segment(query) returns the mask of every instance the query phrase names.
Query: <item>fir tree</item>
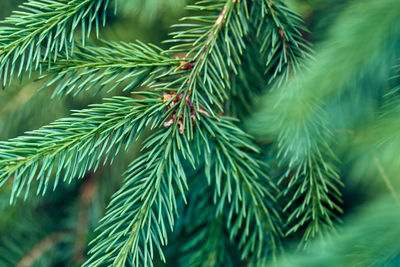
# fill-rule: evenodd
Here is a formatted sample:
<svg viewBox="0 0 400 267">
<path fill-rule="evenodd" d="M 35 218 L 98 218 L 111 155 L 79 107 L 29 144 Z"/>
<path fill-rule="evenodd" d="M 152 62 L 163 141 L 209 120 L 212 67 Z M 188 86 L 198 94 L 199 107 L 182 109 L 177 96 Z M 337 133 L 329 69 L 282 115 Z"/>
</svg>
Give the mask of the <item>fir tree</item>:
<svg viewBox="0 0 400 267">
<path fill-rule="evenodd" d="M 186 14 L 172 29 L 169 37 L 158 44 L 137 41 L 131 42 L 105 38 L 108 24 L 133 13 L 146 25 L 158 20 L 163 9 L 183 6 L 185 1 L 177 0 L 28 0 L 3 21 L 0 30 L 0 80 L 5 89 L 2 104 L 5 113 L 26 94 L 35 95 L 28 81 L 36 80 L 33 87 L 41 88 L 40 95 L 25 110 L 25 114 L 44 114 L 47 106 L 62 103 L 73 110 L 72 114 L 13 138 L 0 142 L 0 215 L 0 262 L 5 266 L 53 266 L 57 265 L 110 266 L 280 266 L 395 265 L 400 255 L 400 249 L 394 237 L 398 236 L 398 163 L 398 77 L 393 78 L 399 53 L 400 4 L 399 0 L 351 1 L 333 19 L 329 30 L 313 52 L 308 38 L 310 34 L 301 17 L 280 0 L 205 0 L 188 3 Z M 347 207 L 357 207 L 355 201 L 348 206 L 343 200 L 359 177 L 364 177 L 379 190 L 373 196 L 361 198 L 366 207 L 357 213 L 345 212 Z M 7 120 L 1 128 L 6 131 L 27 118 L 22 116 L 15 121 Z M 98 102 L 78 111 L 75 107 L 87 104 L 89 98 Z M 293 246 L 302 251 L 290 253 Z"/>
</svg>

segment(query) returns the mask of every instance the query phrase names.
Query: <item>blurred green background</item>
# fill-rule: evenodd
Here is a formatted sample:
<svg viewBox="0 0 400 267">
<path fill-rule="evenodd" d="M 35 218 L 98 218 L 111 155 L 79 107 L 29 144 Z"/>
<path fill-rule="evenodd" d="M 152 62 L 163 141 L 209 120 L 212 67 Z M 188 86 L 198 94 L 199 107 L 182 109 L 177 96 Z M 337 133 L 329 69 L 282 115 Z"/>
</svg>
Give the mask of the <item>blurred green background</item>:
<svg viewBox="0 0 400 267">
<path fill-rule="evenodd" d="M 365 248 L 359 256 L 350 259 L 354 261 L 354 266 L 382 266 L 381 261 L 375 264 L 371 261 L 363 261 L 362 256 L 387 253 L 391 254 L 385 266 L 400 266 L 397 255 L 400 250 L 400 230 L 389 226 L 400 222 L 398 214 L 388 215 L 394 210 L 389 203 L 397 201 L 391 197 L 377 201 L 373 206 L 363 207 L 363 203 L 376 197 L 381 192 L 388 193 L 388 182 L 375 177 L 382 175 L 381 167 L 374 171 L 368 169 L 370 161 L 355 160 L 369 143 L 369 136 L 354 135 L 368 128 L 368 122 L 374 119 L 379 108 L 384 101 L 384 95 L 399 82 L 394 67 L 398 63 L 399 53 L 399 39 L 389 43 L 372 66 L 352 80 L 340 94 L 331 99 L 327 105 L 335 129 L 342 129 L 347 132 L 346 138 L 353 139 L 363 145 L 350 151 L 347 147 L 343 147 L 339 156 L 343 161 L 341 175 L 346 185 L 343 191 L 345 214 L 352 214 L 343 218 L 345 227 L 339 239 L 331 242 L 318 241 L 307 254 L 295 254 L 279 262 L 278 266 L 351 266 L 351 262 L 340 261 L 342 254 L 350 253 L 355 245 L 352 241 L 358 239 Z M 42 199 L 33 197 L 27 202 L 20 201 L 13 207 L 9 207 L 9 188 L 2 186 L 0 193 L 0 266 L 50 266 L 77 266 L 82 263 L 87 251 L 87 243 L 93 236 L 93 230 L 105 211 L 105 207 L 111 195 L 121 183 L 121 173 L 138 152 L 131 148 L 129 155 L 119 156 L 115 163 L 94 173 L 89 173 L 85 179 L 57 188 L 58 194 L 47 193 Z M 94 97 L 91 92 L 80 94 L 76 97 L 68 96 L 61 99 L 50 99 L 52 90 L 43 89 L 38 92 L 41 83 L 26 79 L 6 90 L 0 92 L 0 140 L 5 140 L 22 134 L 27 131 L 36 129 L 57 119 L 68 116 L 72 110 L 86 108 L 89 104 L 101 102 L 102 98 L 111 95 L 104 92 Z M 170 28 L 184 13 L 185 0 L 120 0 L 118 9 L 118 17 L 110 13 L 107 27 L 100 33 L 104 40 L 127 41 L 139 40 L 159 44 L 167 38 Z M 312 34 L 305 35 L 316 47 L 323 43 L 329 29 L 339 14 L 345 10 L 349 1 L 345 0 L 289 0 L 285 2 L 294 10 L 302 14 Z M 0 19 L 5 18 L 24 1 L 20 0 L 1 0 Z M 369 232 L 378 232 L 387 243 L 374 244 L 370 250 L 380 248 L 381 251 L 368 251 L 368 246 L 377 240 L 364 235 Z M 169 266 L 175 266 L 173 245 L 169 252 L 172 256 L 168 261 Z M 371 220 L 363 220 L 366 214 L 371 214 Z M 360 216 L 350 213 L 360 210 Z M 389 182 L 389 186 L 400 185 Z M 122 94 L 115 90 L 112 94 Z M 337 143 L 346 144 L 343 140 Z M 398 156 L 395 149 L 393 155 Z M 388 242 L 394 245 L 388 247 Z"/>
</svg>

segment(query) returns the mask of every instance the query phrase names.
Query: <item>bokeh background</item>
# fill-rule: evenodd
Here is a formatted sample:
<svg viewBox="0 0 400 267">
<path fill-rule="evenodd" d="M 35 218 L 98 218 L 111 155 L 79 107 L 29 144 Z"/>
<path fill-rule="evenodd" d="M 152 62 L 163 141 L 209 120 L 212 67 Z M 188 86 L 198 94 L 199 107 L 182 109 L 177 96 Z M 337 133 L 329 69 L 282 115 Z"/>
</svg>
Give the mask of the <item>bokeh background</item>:
<svg viewBox="0 0 400 267">
<path fill-rule="evenodd" d="M 387 178 L 397 171 L 399 166 L 390 160 L 397 153 L 382 152 L 389 160 L 376 163 L 372 170 L 369 158 L 359 161 L 359 156 L 372 151 L 369 146 L 376 136 L 373 131 L 368 131 L 368 123 L 376 122 L 377 114 L 385 101 L 385 95 L 399 84 L 395 67 L 399 62 L 399 36 L 387 42 L 385 49 L 381 49 L 373 64 L 344 86 L 342 93 L 332 98 L 327 105 L 335 129 L 342 129 L 346 134 L 337 133 L 341 139 L 336 142 L 341 145 L 339 157 L 342 161 L 341 176 L 346 185 L 343 190 L 345 216 L 343 216 L 344 226 L 338 238 L 333 237 L 331 241 L 317 241 L 307 253 L 290 253 L 278 262 L 278 266 L 350 266 L 348 259 L 344 260 L 340 255 L 351 254 L 357 255 L 349 260 L 360 266 L 399 266 L 400 239 L 399 214 L 393 212 L 398 202 L 397 194 L 400 183 Z M 104 215 L 106 205 L 112 194 L 121 184 L 122 172 L 139 152 L 132 148 L 129 153 L 119 157 L 111 166 L 107 166 L 94 173 L 90 173 L 82 180 L 57 187 L 57 194 L 48 193 L 42 197 L 30 197 L 29 201 L 20 200 L 13 206 L 9 206 L 9 186 L 0 187 L 0 266 L 78 266 L 84 261 L 88 248 L 88 241 L 94 237 L 93 231 L 100 218 Z M 69 95 L 61 99 L 50 99 L 52 90 L 41 88 L 43 82 L 34 80 L 41 75 L 36 72 L 31 79 L 22 80 L 6 90 L 0 91 L 0 140 L 6 140 L 38 128 L 60 118 L 68 116 L 72 110 L 81 109 L 113 94 L 123 94 L 116 90 L 111 93 L 103 92 L 95 96 L 90 93 L 82 93 L 75 97 Z M 190 0 L 120 0 L 117 15 L 110 14 L 106 28 L 101 31 L 100 37 L 105 40 L 130 41 L 138 40 L 160 44 L 167 38 L 170 26 L 185 14 L 184 6 Z M 317 48 L 325 42 L 331 26 L 348 6 L 349 0 L 287 0 L 287 4 L 302 15 L 311 33 L 306 33 L 306 37 Z M 0 20 L 9 15 L 23 0 L 1 0 Z M 166 250 L 168 266 L 176 266 L 176 252 L 172 246 Z M 361 252 L 353 253 L 356 240 L 360 240 Z M 398 121 L 390 120 L 380 122 L 391 128 Z M 367 236 L 373 232 L 379 233 L 381 239 L 377 240 L 375 235 Z M 361 145 L 348 147 L 349 140 Z M 358 133 L 364 129 L 367 134 L 359 137 Z M 365 204 L 376 198 L 373 205 Z M 386 254 L 384 261 L 377 259 Z M 391 129 L 395 135 L 398 128 Z M 368 9 L 368 4 L 362 8 Z"/>
</svg>

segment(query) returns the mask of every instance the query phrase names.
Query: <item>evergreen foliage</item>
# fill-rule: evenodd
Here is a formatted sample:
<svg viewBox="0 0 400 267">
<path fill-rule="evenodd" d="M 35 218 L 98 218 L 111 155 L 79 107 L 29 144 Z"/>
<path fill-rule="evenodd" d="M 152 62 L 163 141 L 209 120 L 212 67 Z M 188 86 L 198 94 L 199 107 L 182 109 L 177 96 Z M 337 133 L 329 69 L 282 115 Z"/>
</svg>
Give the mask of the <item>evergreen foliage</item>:
<svg viewBox="0 0 400 267">
<path fill-rule="evenodd" d="M 29 1 L 20 6 L 20 10 L 16 11 L 9 17 L 4 20 L 3 25 L 14 25 L 12 26 L 5 26 L 0 29 L 0 42 L 2 46 L 0 57 L 1 61 L 0 70 L 3 86 L 7 85 L 7 81 L 11 82 L 14 75 L 21 77 L 23 71 L 28 71 L 29 73 L 38 68 L 42 61 L 50 61 L 57 60 L 58 52 L 65 51 L 67 55 L 72 53 L 75 39 L 75 32 L 79 25 L 82 36 L 81 40 L 83 44 L 90 33 L 93 25 L 95 26 L 97 33 L 100 25 L 105 23 L 105 11 L 109 4 L 109 0 L 104 0 L 93 1 L 89 0 L 81 1 L 57 1 L 37 0 L 35 1 Z M 44 51 L 38 49 L 43 46 Z"/>
<path fill-rule="evenodd" d="M 394 202 L 398 203 L 398 121 L 398 77 L 390 78 L 399 55 L 400 7 L 398 0 L 366 1 L 352 0 L 336 18 L 313 53 L 308 37 L 310 33 L 301 17 L 280 0 L 214 0 L 188 1 L 186 14 L 172 29 L 169 38 L 158 45 L 141 41 L 128 42 L 107 38 L 105 27 L 132 12 L 146 25 L 159 20 L 165 9 L 183 6 L 184 0 L 119 1 L 105 0 L 28 0 L 0 24 L 0 80 L 5 90 L 1 99 L 0 130 L 12 129 L 27 118 L 23 115 L 13 122 L 9 118 L 16 113 L 13 103 L 20 103 L 24 113 L 34 116 L 48 103 L 48 98 L 59 98 L 59 111 L 64 117 L 44 126 L 38 125 L 21 135 L 16 129 L 0 142 L 0 231 L 0 263 L 5 265 L 28 266 L 80 265 L 87 266 L 293 266 L 352 265 L 396 264 L 400 250 L 393 237 L 399 233 L 398 218 Z M 359 211 L 347 218 L 346 199 L 350 188 L 364 176 L 366 180 L 381 181 L 378 193 Z M 15 76 L 25 83 L 24 74 L 37 78 L 36 84 L 18 90 Z M 369 103 L 354 111 L 349 93 Z M 387 228 L 393 225 L 390 231 L 382 233 L 380 223 Z M 292 244 L 302 251 L 290 253 Z M 318 250 L 331 251 L 319 257 Z M 369 73 L 376 73 L 373 84 Z M 62 106 L 73 112 L 67 115 Z M 24 104 L 21 95 L 29 98 Z M 377 213 L 369 220 L 370 212 Z M 365 90 L 359 86 L 368 83 Z"/>
</svg>

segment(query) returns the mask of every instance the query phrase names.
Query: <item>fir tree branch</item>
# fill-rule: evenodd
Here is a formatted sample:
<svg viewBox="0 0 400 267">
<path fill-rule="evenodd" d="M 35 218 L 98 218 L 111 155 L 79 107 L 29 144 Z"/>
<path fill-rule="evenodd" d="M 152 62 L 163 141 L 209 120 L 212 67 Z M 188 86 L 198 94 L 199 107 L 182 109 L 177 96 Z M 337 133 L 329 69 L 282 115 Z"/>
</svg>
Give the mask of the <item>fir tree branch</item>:
<svg viewBox="0 0 400 267">
<path fill-rule="evenodd" d="M 349 150 L 353 152 L 351 158 L 355 160 L 352 172 L 353 178 L 366 184 L 380 187 L 378 186 L 385 184 L 385 192 L 389 191 L 396 202 L 398 198 L 398 189 L 400 186 L 398 176 L 400 166 L 399 161 L 398 152 L 400 148 L 400 137 L 399 133 L 400 129 L 400 97 L 398 93 L 400 82 L 398 79 L 397 82 L 385 97 L 383 105 L 379 109 L 377 116 L 371 123 L 365 125 L 353 133 Z M 380 177 L 379 181 L 383 180 L 383 182 L 376 183 L 376 177 Z M 400 73 L 400 66 L 395 66 L 397 69 L 397 73 Z"/>
<path fill-rule="evenodd" d="M 175 32 L 173 41 L 181 44 L 172 47 L 166 51 L 162 51 L 153 45 L 147 46 L 142 43 L 135 44 L 109 43 L 107 48 L 82 47 L 73 57 L 62 60 L 50 69 L 50 74 L 56 75 L 46 86 L 58 83 L 54 93 L 61 95 L 75 91 L 75 95 L 86 88 L 87 90 L 96 87 L 98 92 L 108 84 L 113 83 L 110 91 L 128 79 L 132 81 L 128 84 L 123 86 L 123 89 L 134 88 L 142 83 L 150 85 L 155 88 L 167 88 L 171 91 L 178 91 L 177 96 L 184 91 L 184 96 L 177 117 L 181 114 L 183 105 L 192 93 L 193 89 L 199 86 L 206 88 L 202 79 L 198 81 L 198 77 L 205 64 L 210 66 L 204 69 L 212 69 L 212 73 L 205 73 L 201 75 L 208 79 L 206 84 L 219 87 L 218 95 L 221 100 L 223 90 L 229 85 L 223 79 L 228 76 L 225 64 L 232 65 L 231 53 L 238 59 L 238 53 L 236 49 L 243 50 L 243 43 L 240 38 L 247 31 L 246 26 L 247 5 L 241 4 L 237 10 L 233 8 L 237 0 L 222 1 L 214 0 L 206 6 L 191 6 L 191 9 L 212 12 L 220 11 L 219 15 L 206 17 L 202 19 L 195 17 L 186 18 L 182 20 L 211 21 L 209 25 L 199 24 L 195 27 L 202 29 L 195 33 L 192 28 L 186 31 Z M 212 81 L 210 77 L 217 74 L 214 66 L 217 62 L 220 73 L 217 81 Z M 171 59 L 169 55 L 179 54 L 183 52 L 187 55 L 183 58 Z M 219 48 L 223 44 L 224 53 L 228 56 L 228 62 L 225 63 Z M 224 25 L 226 25 L 225 36 L 232 35 L 227 42 L 225 38 L 220 39 Z M 205 90 L 207 97 L 212 97 L 211 91 Z M 200 104 L 199 96 L 191 102 Z M 197 36 L 197 40 L 192 40 L 193 36 Z M 186 26 L 187 24 L 175 26 Z M 183 76 L 178 74 L 183 72 Z"/>
<path fill-rule="evenodd" d="M 289 188 L 285 192 L 287 197 L 294 194 L 296 201 L 288 202 L 289 206 L 296 207 L 295 209 L 287 208 L 289 219 L 295 224 L 288 227 L 291 234 L 302 226 L 309 226 L 303 235 L 304 239 L 314 236 L 319 230 L 333 224 L 338 215 L 342 210 L 338 207 L 340 203 L 340 182 L 336 169 L 337 160 L 331 148 L 332 136 L 328 120 L 325 116 L 324 106 L 328 101 L 342 92 L 346 85 L 366 68 L 371 65 L 379 54 L 378 51 L 384 48 L 387 41 L 394 38 L 399 30 L 392 26 L 398 21 L 398 1 L 385 0 L 380 2 L 370 1 L 354 1 L 344 13 L 338 19 L 329 32 L 329 37 L 317 50 L 315 62 L 309 62 L 310 68 L 297 76 L 281 89 L 263 99 L 263 108 L 252 128 L 260 130 L 267 135 L 272 134 L 278 141 L 282 166 L 287 169 L 285 176 Z M 364 28 L 372 28 L 376 35 L 372 40 L 369 34 L 365 33 Z M 385 17 L 378 23 L 371 24 L 371 17 Z M 268 125 L 269 129 L 265 126 L 261 127 L 256 125 Z M 349 30 L 348 24 L 353 25 Z M 332 46 L 333 41 L 338 45 Z M 359 43 L 366 43 L 362 47 Z"/>
<path fill-rule="evenodd" d="M 228 206 L 228 226 L 230 230 L 231 238 L 239 236 L 240 240 L 240 245 L 243 251 L 242 258 L 251 257 L 256 261 L 261 257 L 269 258 L 277 252 L 282 233 L 280 217 L 275 196 L 277 192 L 276 187 L 265 173 L 263 164 L 257 158 L 258 149 L 253 145 L 246 134 L 240 130 L 228 119 L 222 117 L 221 121 L 214 122 L 209 119 L 202 120 L 202 124 L 207 130 L 205 137 L 205 171 L 209 183 L 215 183 L 215 191 L 217 209 L 217 213 L 223 212 L 224 207 Z M 212 151 L 208 146 L 214 143 L 215 147 Z M 213 140 L 209 139 L 212 135 Z M 251 252 L 255 252 L 252 256 Z"/>
<path fill-rule="evenodd" d="M 45 75 L 40 78 L 54 76 L 42 87 L 48 87 L 57 83 L 53 96 L 57 95 L 61 97 L 71 93 L 77 94 L 83 90 L 89 90 L 95 88 L 97 93 L 104 88 L 110 91 L 122 85 L 122 90 L 132 90 L 139 86 L 154 80 L 161 74 L 165 75 L 172 67 L 180 66 L 180 60 L 173 59 L 169 56 L 161 54 L 161 48 L 151 44 L 147 45 L 138 41 L 137 43 L 111 42 L 104 42 L 105 46 L 102 47 L 89 45 L 83 47 L 78 45 L 72 56 L 63 58 L 54 63 Z"/>
<path fill-rule="evenodd" d="M 258 53 L 255 49 L 246 49 L 242 57 L 242 63 L 236 67 L 238 71 L 237 75 L 232 75 L 230 83 L 231 85 L 231 89 L 229 93 L 229 100 L 225 103 L 224 110 L 226 115 L 241 119 L 245 119 L 253 110 L 257 98 L 261 93 L 265 86 L 265 76 L 263 73 L 263 63 Z M 251 45 L 247 41 L 245 45 Z"/>
<path fill-rule="evenodd" d="M 236 266 L 240 258 L 232 242 L 229 237 L 229 233 L 226 227 L 226 221 L 225 214 L 217 214 L 217 206 L 213 204 L 214 192 L 204 185 L 203 181 L 198 179 L 200 174 L 196 173 L 195 182 L 190 187 L 190 194 L 188 194 L 188 204 L 183 218 L 184 224 L 182 232 L 177 233 L 181 240 L 184 235 L 184 242 L 182 245 L 182 249 L 178 251 L 180 266 L 195 267 L 205 266 L 209 267 Z"/>
<path fill-rule="evenodd" d="M 282 190 L 282 197 L 289 199 L 284 208 L 284 211 L 288 216 L 286 227 L 286 235 L 294 234 L 305 227 L 302 240 L 303 246 L 307 240 L 314 237 L 327 228 L 333 229 L 336 221 L 340 221 L 338 216 L 342 213 L 342 209 L 339 205 L 342 203 L 340 189 L 343 185 L 340 179 L 337 168 L 338 160 L 335 155 L 328 140 L 331 140 L 331 131 L 327 125 L 323 115 L 323 110 L 319 110 L 312 119 L 312 124 L 305 124 L 301 113 L 296 117 L 289 120 L 282 121 L 280 125 L 282 130 L 278 138 L 278 153 L 276 157 L 281 165 L 285 170 L 280 182 L 284 190 Z"/>
<path fill-rule="evenodd" d="M 288 253 L 280 258 L 273 266 L 280 267 L 289 267 L 294 265 L 302 267 L 328 265 L 354 266 L 356 264 L 363 266 L 397 266 L 400 249 L 400 245 L 397 238 L 400 234 L 400 228 L 398 224 L 400 216 L 398 203 L 394 202 L 391 197 L 387 196 L 365 206 L 354 215 L 349 218 L 349 222 L 339 229 L 339 234 L 335 235 L 328 239 L 318 239 L 311 243 L 309 247 L 306 251 Z"/>
<path fill-rule="evenodd" d="M 109 5 L 110 0 L 74 0 L 70 1 L 62 0 L 31 0 L 20 6 L 21 11 L 16 11 L 2 22 L 3 26 L 0 30 L 0 76 L 3 86 L 12 82 L 14 75 L 21 77 L 24 71 L 32 72 L 40 67 L 42 61 L 46 60 L 49 62 L 56 60 L 59 52 L 63 51 L 68 55 L 70 55 L 74 46 L 75 33 L 78 26 L 81 26 L 82 42 L 88 37 L 94 24 L 97 33 L 100 23 L 105 24 L 105 11 Z"/>
<path fill-rule="evenodd" d="M 88 170 L 96 170 L 100 163 L 114 158 L 124 144 L 128 147 L 137 136 L 141 134 L 148 122 L 162 109 L 163 105 L 158 98 L 138 100 L 122 97 L 115 97 L 105 104 L 95 105 L 91 108 L 75 113 L 73 117 L 59 120 L 39 130 L 28 133 L 24 136 L 0 143 L 0 183 L 3 184 L 13 176 L 13 186 L 11 202 L 22 193 L 22 190 L 26 187 L 26 197 L 34 177 L 39 180 L 38 193 L 46 191 L 52 172 L 56 168 L 56 173 L 53 183 L 55 188 L 63 174 L 64 181 L 83 177 Z"/>
<path fill-rule="evenodd" d="M 113 266 L 124 266 L 128 264 L 134 266 L 152 266 L 153 253 L 158 252 L 161 258 L 165 261 L 161 248 L 167 244 L 167 227 L 173 228 L 176 209 L 176 198 L 174 192 L 176 186 L 183 197 L 187 188 L 186 177 L 181 157 L 191 161 L 194 160 L 184 136 L 177 133 L 173 134 L 174 128 L 157 130 L 145 143 L 144 149 L 149 149 L 145 154 L 135 160 L 127 170 L 125 182 L 119 191 L 114 194 L 106 215 L 102 220 L 102 225 L 98 228 L 102 232 L 91 242 L 96 245 L 90 252 L 91 256 L 84 266 L 97 266 L 101 264 L 113 264 Z M 182 150 L 183 146 L 188 149 Z"/>
<path fill-rule="evenodd" d="M 205 266 L 210 267 L 227 266 L 229 262 L 233 266 L 232 260 L 229 258 L 228 251 L 230 242 L 229 237 L 225 232 L 225 223 L 224 218 L 221 214 L 215 218 L 211 217 L 207 214 L 207 220 L 199 227 L 200 229 L 193 230 L 183 251 L 184 255 L 181 261 L 181 266 L 196 267 Z M 203 207 L 203 210 L 209 211 L 207 207 Z M 194 220 L 198 223 L 199 217 Z"/>
<path fill-rule="evenodd" d="M 184 58 L 190 65 L 190 70 L 180 84 L 177 90 L 180 93 L 184 92 L 184 99 L 191 98 L 193 102 L 200 103 L 208 99 L 208 103 L 217 104 L 222 111 L 222 101 L 227 98 L 226 91 L 230 84 L 226 82 L 229 75 L 228 70 L 228 66 L 234 68 L 233 62 L 237 63 L 238 56 L 244 48 L 243 47 L 242 37 L 247 31 L 247 5 L 241 1 L 233 0 L 214 0 L 212 1 L 200 1 L 197 5 L 189 6 L 191 10 L 201 11 L 210 15 L 182 18 L 188 23 L 175 25 L 174 27 L 184 29 L 172 33 L 173 39 L 166 42 L 171 43 L 179 43 L 169 48 L 169 53 L 174 54 L 181 53 L 185 54 Z"/>
<path fill-rule="evenodd" d="M 176 128 L 171 127 L 154 133 L 145 144 L 144 149 L 149 149 L 145 154 L 133 162 L 127 172 L 127 177 L 124 185 L 113 197 L 107 215 L 103 218 L 99 236 L 91 242 L 95 245 L 91 252 L 91 256 L 85 265 L 97 265 L 104 263 L 122 266 L 126 264 L 151 266 L 155 248 L 163 259 L 164 257 L 160 247 L 167 243 L 166 222 L 172 228 L 174 224 L 174 213 L 176 209 L 175 188 L 184 196 L 187 186 L 185 170 L 180 158 L 184 158 L 190 162 L 193 167 L 197 167 L 197 161 L 191 152 L 190 144 L 184 135 L 180 135 Z M 281 233 L 273 194 L 276 189 L 261 170 L 259 162 L 245 152 L 246 150 L 257 151 L 244 134 L 227 121 L 216 123 L 204 116 L 197 127 L 194 143 L 202 144 L 198 148 L 204 148 L 205 170 L 210 183 L 215 180 L 215 194 L 218 198 L 216 205 L 218 214 L 224 213 L 224 206 L 228 207 L 228 226 L 231 230 L 231 238 L 240 235 L 243 251 L 243 258 L 249 256 L 252 250 L 256 250 L 256 258 L 260 257 L 262 253 L 270 256 L 276 249 L 276 243 Z M 214 141 L 208 138 L 212 135 L 216 138 L 215 144 L 216 150 L 208 148 Z M 212 162 L 213 157 L 218 160 Z M 227 180 L 223 179 L 226 174 Z"/>
<path fill-rule="evenodd" d="M 50 125 L 21 137 L 0 144 L 0 185 L 13 178 L 12 202 L 26 188 L 27 193 L 34 178 L 39 179 L 38 192 L 45 192 L 54 169 L 56 173 L 53 183 L 55 187 L 63 175 L 65 181 L 83 177 L 88 170 L 95 170 L 101 162 L 112 160 L 125 143 L 127 148 L 148 124 L 153 130 L 163 124 L 146 142 L 144 146 L 146 152 L 132 163 L 127 172 L 124 186 L 114 195 L 100 228 L 101 232 L 95 240 L 87 266 L 110 264 L 117 266 L 134 265 L 152 265 L 155 252 L 164 260 L 161 247 L 167 244 L 167 227 L 173 228 L 177 207 L 175 192 L 179 192 L 184 198 L 187 187 L 185 161 L 193 167 L 199 166 L 198 159 L 191 153 L 191 145 L 196 144 L 203 150 L 207 180 L 213 185 L 217 216 L 226 216 L 231 239 L 238 238 L 242 252 L 242 257 L 258 263 L 260 259 L 270 258 L 278 249 L 282 233 L 280 217 L 275 198 L 276 188 L 266 175 L 263 165 L 257 156 L 258 150 L 247 135 L 228 119 L 215 114 L 224 110 L 224 104 L 229 98 L 230 76 L 238 73 L 246 43 L 245 39 L 252 26 L 249 17 L 251 13 L 259 11 L 276 24 L 267 26 L 272 33 L 257 33 L 256 37 L 271 35 L 281 41 L 263 44 L 262 53 L 268 50 L 268 74 L 274 78 L 303 55 L 300 40 L 299 26 L 290 20 L 291 13 L 285 13 L 284 7 L 266 2 L 231 0 L 205 0 L 190 7 L 194 10 L 201 11 L 203 15 L 182 19 L 191 22 L 179 25 L 183 30 L 173 33 L 173 42 L 179 43 L 164 52 L 154 46 L 141 44 L 108 43 L 106 47 L 78 46 L 72 56 L 67 44 L 48 45 L 43 59 L 51 62 L 59 52 L 64 55 L 62 60 L 50 65 L 49 72 L 55 76 L 47 85 L 58 83 L 55 94 L 61 95 L 96 88 L 100 90 L 110 84 L 109 91 L 118 86 L 127 89 L 141 85 L 149 86 L 145 99 L 115 98 L 106 103 L 76 113 L 72 118 L 60 120 Z M 86 24 L 98 18 L 88 11 L 64 30 L 72 38 L 62 37 L 65 42 L 73 42 L 73 31 L 81 19 L 85 36 Z M 36 44 L 41 45 L 52 31 L 59 33 L 59 28 L 50 28 Z M 38 68 L 42 59 L 40 53 L 33 57 Z M 218 264 L 211 252 L 209 263 Z M 265 24 L 256 22 L 259 32 Z M 22 55 L 20 61 L 25 63 Z"/>
<path fill-rule="evenodd" d="M 298 14 L 289 9 L 280 0 L 262 0 L 260 6 L 254 4 L 251 13 L 252 22 L 256 30 L 256 39 L 261 40 L 260 53 L 265 59 L 265 63 L 266 67 L 265 72 L 269 77 L 268 82 L 270 83 L 275 80 L 279 76 L 281 76 L 280 82 L 285 81 L 289 78 L 289 74 L 294 72 L 304 59 L 311 59 L 311 52 L 310 43 L 304 39 L 303 34 L 309 30 L 303 25 L 303 21 Z M 261 9 L 261 16 L 259 15 Z"/>
</svg>

